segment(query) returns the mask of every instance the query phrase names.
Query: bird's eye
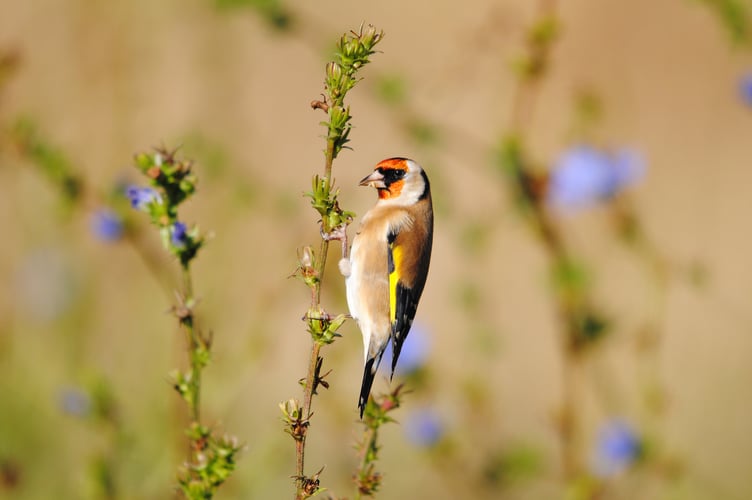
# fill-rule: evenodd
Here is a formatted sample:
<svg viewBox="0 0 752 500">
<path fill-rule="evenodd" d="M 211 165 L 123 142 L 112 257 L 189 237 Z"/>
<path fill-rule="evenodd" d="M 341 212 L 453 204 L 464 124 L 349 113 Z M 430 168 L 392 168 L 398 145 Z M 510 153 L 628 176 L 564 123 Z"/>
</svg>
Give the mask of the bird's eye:
<svg viewBox="0 0 752 500">
<path fill-rule="evenodd" d="M 392 182 L 403 179 L 407 173 L 403 170 L 399 169 L 391 169 L 387 172 L 389 177 Z"/>
</svg>

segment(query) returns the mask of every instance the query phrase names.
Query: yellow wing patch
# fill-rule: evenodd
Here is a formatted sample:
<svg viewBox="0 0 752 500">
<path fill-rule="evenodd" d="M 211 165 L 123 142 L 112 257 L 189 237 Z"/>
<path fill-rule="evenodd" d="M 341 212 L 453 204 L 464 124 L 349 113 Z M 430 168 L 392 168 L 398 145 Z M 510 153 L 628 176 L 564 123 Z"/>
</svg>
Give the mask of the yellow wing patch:
<svg viewBox="0 0 752 500">
<path fill-rule="evenodd" d="M 393 325 L 396 320 L 396 311 L 397 307 L 396 303 L 397 299 L 397 285 L 400 277 L 399 272 L 401 268 L 403 257 L 403 252 L 401 247 L 395 245 L 390 247 L 391 257 L 391 262 L 393 266 L 389 271 L 389 289 L 390 311 L 390 320 Z"/>
</svg>

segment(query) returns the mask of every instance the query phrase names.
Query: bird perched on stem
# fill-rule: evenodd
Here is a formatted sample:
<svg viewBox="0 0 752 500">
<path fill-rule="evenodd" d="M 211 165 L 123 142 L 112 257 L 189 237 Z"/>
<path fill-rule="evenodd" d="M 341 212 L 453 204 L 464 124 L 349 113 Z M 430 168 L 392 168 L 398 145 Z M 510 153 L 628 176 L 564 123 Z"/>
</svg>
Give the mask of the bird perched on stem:
<svg viewBox="0 0 752 500">
<path fill-rule="evenodd" d="M 358 407 L 361 418 L 379 365 L 387 344 L 391 341 L 393 353 L 391 372 L 393 376 L 402 346 L 410 330 L 428 273 L 433 237 L 433 214 L 429 180 L 421 167 L 412 160 L 404 158 L 390 158 L 380 162 L 370 175 L 361 180 L 360 185 L 375 187 L 378 193 L 378 202 L 363 217 L 360 229 L 353 241 L 349 260 L 344 257 L 340 262 L 340 270 L 346 278 L 347 300 L 351 315 L 357 322 L 364 339 L 365 365 Z"/>
</svg>

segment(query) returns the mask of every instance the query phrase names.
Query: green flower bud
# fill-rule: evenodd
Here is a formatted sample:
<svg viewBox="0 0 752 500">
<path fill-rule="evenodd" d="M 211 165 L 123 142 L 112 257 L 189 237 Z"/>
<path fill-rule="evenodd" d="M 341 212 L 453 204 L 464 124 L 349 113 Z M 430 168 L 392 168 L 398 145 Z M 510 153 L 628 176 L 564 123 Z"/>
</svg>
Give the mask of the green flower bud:
<svg viewBox="0 0 752 500">
<path fill-rule="evenodd" d="M 331 60 L 326 66 L 326 72 L 327 78 L 333 81 L 339 81 L 342 76 L 342 67 L 337 63 Z"/>
</svg>

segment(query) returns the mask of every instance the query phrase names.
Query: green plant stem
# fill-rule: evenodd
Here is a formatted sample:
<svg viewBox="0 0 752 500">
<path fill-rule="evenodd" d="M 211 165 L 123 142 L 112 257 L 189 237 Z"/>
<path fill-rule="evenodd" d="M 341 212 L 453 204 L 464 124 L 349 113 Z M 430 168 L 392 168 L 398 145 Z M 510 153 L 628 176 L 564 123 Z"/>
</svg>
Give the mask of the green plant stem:
<svg viewBox="0 0 752 500">
<path fill-rule="evenodd" d="M 189 408 L 191 424 L 200 424 L 201 373 L 202 369 L 199 350 L 201 346 L 201 340 L 194 324 L 194 318 L 192 309 L 194 300 L 192 278 L 189 264 L 182 266 L 182 286 L 183 304 L 185 307 L 184 316 L 181 320 L 181 324 L 185 332 L 188 349 L 190 368 L 190 391 L 191 391 Z M 194 461 L 199 450 L 189 442 L 189 460 Z"/>
<path fill-rule="evenodd" d="M 659 425 L 665 406 L 665 398 L 664 389 L 660 374 L 661 370 L 661 356 L 664 340 L 665 322 L 668 306 L 668 298 L 671 281 L 671 269 L 668 261 L 650 239 L 634 214 L 628 200 L 622 199 L 620 204 L 616 205 L 615 219 L 618 227 L 627 226 L 623 231 L 630 235 L 628 242 L 645 267 L 650 283 L 650 295 L 648 316 L 642 328 L 639 347 L 641 351 L 644 391 L 644 401 L 648 414 L 650 423 L 654 427 Z M 656 434 L 658 429 L 653 429 Z"/>
<path fill-rule="evenodd" d="M 578 412 L 581 396 L 580 379 L 582 345 L 579 340 L 583 313 L 581 309 L 583 301 L 588 302 L 582 297 L 572 298 L 566 290 L 557 290 L 555 300 L 558 317 L 562 324 L 563 332 L 561 340 L 562 364 L 562 399 L 559 426 L 561 445 L 561 458 L 564 477 L 574 478 L 581 469 L 580 456 L 581 440 L 581 424 Z M 555 269 L 560 262 L 570 262 L 570 256 L 565 246 L 560 232 L 549 216 L 540 197 L 530 196 L 526 199 L 530 204 L 532 215 L 531 222 L 535 225 L 548 255 L 550 268 Z M 524 193 L 521 179 L 518 187 Z"/>
<path fill-rule="evenodd" d="M 563 334 L 561 339 L 562 365 L 562 402 L 559 426 L 561 442 L 561 457 L 564 476 L 571 479 L 577 475 L 582 467 L 580 462 L 582 437 L 579 415 L 581 386 L 579 374 L 581 370 L 582 358 L 581 354 L 582 346 L 579 340 L 582 317 L 581 305 L 585 299 L 578 297 L 573 301 L 566 291 L 556 290 L 556 300 L 557 314 L 562 324 Z M 549 216 L 540 198 L 531 198 L 534 219 L 549 257 L 549 266 L 553 269 L 562 262 L 570 262 L 570 257 L 559 231 Z"/>
<path fill-rule="evenodd" d="M 565 292 L 557 290 L 556 298 L 557 314 L 563 326 L 562 351 L 562 402 L 559 426 L 561 445 L 561 458 L 564 477 L 571 479 L 580 472 L 581 425 L 578 414 L 581 394 L 580 380 L 581 364 L 581 347 L 578 341 L 582 313 L 581 309 L 583 297 L 579 297 L 573 302 L 571 297 Z M 529 127 L 532 120 L 538 88 L 549 64 L 551 42 L 530 44 L 529 63 L 538 70 L 521 78 L 515 90 L 511 109 L 510 126 L 513 135 L 523 144 L 525 130 Z M 540 236 L 547 251 L 552 270 L 561 262 L 569 262 L 570 258 L 559 230 L 549 216 L 544 205 L 542 198 L 529 190 L 529 180 L 534 177 L 522 160 L 517 166 L 515 173 L 517 188 L 531 207 L 531 222 Z M 539 23 L 556 17 L 556 0 L 540 0 L 536 22 Z"/>
<path fill-rule="evenodd" d="M 303 421 L 307 424 L 312 414 L 312 404 L 314 389 L 317 384 L 316 377 L 316 368 L 319 358 L 322 344 L 313 340 L 304 389 L 302 416 Z M 312 298 L 311 310 L 320 310 L 321 290 L 329 246 L 329 241 L 322 237 L 319 255 L 316 264 L 315 272 L 319 280 Z M 302 480 L 305 476 L 304 462 L 307 430 L 296 443 L 296 477 L 298 478 L 296 492 L 296 498 L 305 498 L 306 495 L 303 490 L 304 485 Z M 326 181 L 331 186 L 331 177 L 334 155 L 335 139 L 328 138 L 325 156 L 324 175 Z"/>
<path fill-rule="evenodd" d="M 98 202 L 104 197 L 89 186 L 85 178 L 70 166 L 70 171 L 66 170 L 58 177 L 50 179 L 64 196 L 69 196 L 66 190 L 66 183 L 77 186 L 77 196 L 67 198 L 74 208 L 83 213 L 93 212 L 102 203 Z M 127 230 L 123 236 L 123 240 L 131 246 L 143 263 L 150 274 L 162 289 L 168 298 L 172 298 L 173 281 L 169 273 L 164 271 L 164 265 L 160 258 L 153 253 L 141 239 L 141 229 Z M 62 160 L 64 164 L 68 164 L 67 156 L 40 138 L 26 135 L 4 137 L 0 133 L 0 141 L 9 141 L 14 147 L 9 145 L 7 149 L 15 151 L 20 159 L 24 159 L 34 164 L 43 174 L 46 168 L 43 160 L 32 152 L 36 149 L 43 148 L 55 152 Z"/>
<path fill-rule="evenodd" d="M 581 347 L 578 341 L 581 316 L 576 300 L 574 305 L 566 294 L 557 290 L 556 299 L 557 314 L 563 325 L 564 332 L 560 340 L 562 353 L 562 403 L 559 426 L 561 445 L 561 459 L 564 476 L 568 478 L 574 477 L 580 469 L 581 429 L 578 413 L 580 405 L 580 395 Z M 551 268 L 555 267 L 557 263 L 569 261 L 570 257 L 558 229 L 545 209 L 541 198 L 533 197 L 527 200 L 531 203 L 533 217 L 548 254 Z"/>
<path fill-rule="evenodd" d="M 364 445 L 363 454 L 357 474 L 356 478 L 362 478 L 368 474 L 368 470 L 369 460 L 369 451 L 375 447 L 378 439 L 378 429 L 373 427 L 369 427 L 366 432 L 367 439 L 364 440 Z M 355 499 L 359 500 L 363 498 L 360 488 L 358 488 L 355 493 Z"/>
<path fill-rule="evenodd" d="M 185 330 L 186 338 L 188 342 L 188 354 L 190 358 L 191 372 L 191 402 L 189 406 L 190 414 L 192 422 L 196 423 L 200 423 L 201 413 L 201 362 L 198 358 L 201 345 L 201 340 L 193 322 L 193 282 L 190 267 L 187 265 L 183 267 L 183 301 L 187 308 L 186 315 L 181 322 Z"/>
<path fill-rule="evenodd" d="M 317 308 L 320 306 L 321 284 L 325 270 L 329 246 L 329 240 L 322 238 L 316 272 L 319 279 L 319 283 L 316 289 L 315 299 L 311 305 Z M 331 186 L 331 178 L 334 156 L 335 141 L 332 137 L 327 140 L 327 147 L 325 155 L 324 177 L 327 183 Z M 309 373 L 311 380 L 314 372 L 317 359 L 313 358 Z M 303 408 L 310 409 L 310 403 Z M 304 414 L 308 415 L 308 411 Z"/>
<path fill-rule="evenodd" d="M 331 175 L 334 157 L 335 142 L 335 138 L 328 138 L 327 143 L 327 147 L 325 155 L 325 177 L 327 180 L 331 180 Z"/>
<path fill-rule="evenodd" d="M 529 63 L 531 67 L 538 68 L 527 75 L 521 77 L 520 84 L 515 87 L 511 109 L 510 128 L 514 133 L 519 134 L 528 126 L 533 116 L 537 93 L 540 82 L 545 74 L 550 62 L 550 55 L 551 43 L 532 43 L 528 39 L 529 49 Z M 542 22 L 548 19 L 556 19 L 557 0 L 539 0 L 536 22 Z"/>
<path fill-rule="evenodd" d="M 326 267 L 326 260 L 328 253 L 329 245 L 329 241 L 322 238 L 322 240 L 319 252 L 319 260 L 317 263 L 317 267 L 316 272 L 319 277 L 319 284 L 316 288 L 315 299 L 311 305 L 317 308 L 320 306 L 321 284 Z"/>
<path fill-rule="evenodd" d="M 307 388 L 312 388 L 315 383 L 316 364 L 317 364 L 321 347 L 321 344 L 317 342 L 312 342 L 312 346 L 308 371 L 304 393 L 303 418 L 306 422 L 310 418 L 311 414 L 313 391 Z M 301 478 L 304 477 L 304 462 L 305 450 L 306 434 L 303 434 L 302 438 L 296 442 L 297 472 L 297 477 Z M 300 498 L 301 490 L 299 486 L 297 494 Z"/>
<path fill-rule="evenodd" d="M 189 265 L 182 266 L 183 291 L 186 299 L 193 298 L 193 290 L 192 279 Z"/>
</svg>

